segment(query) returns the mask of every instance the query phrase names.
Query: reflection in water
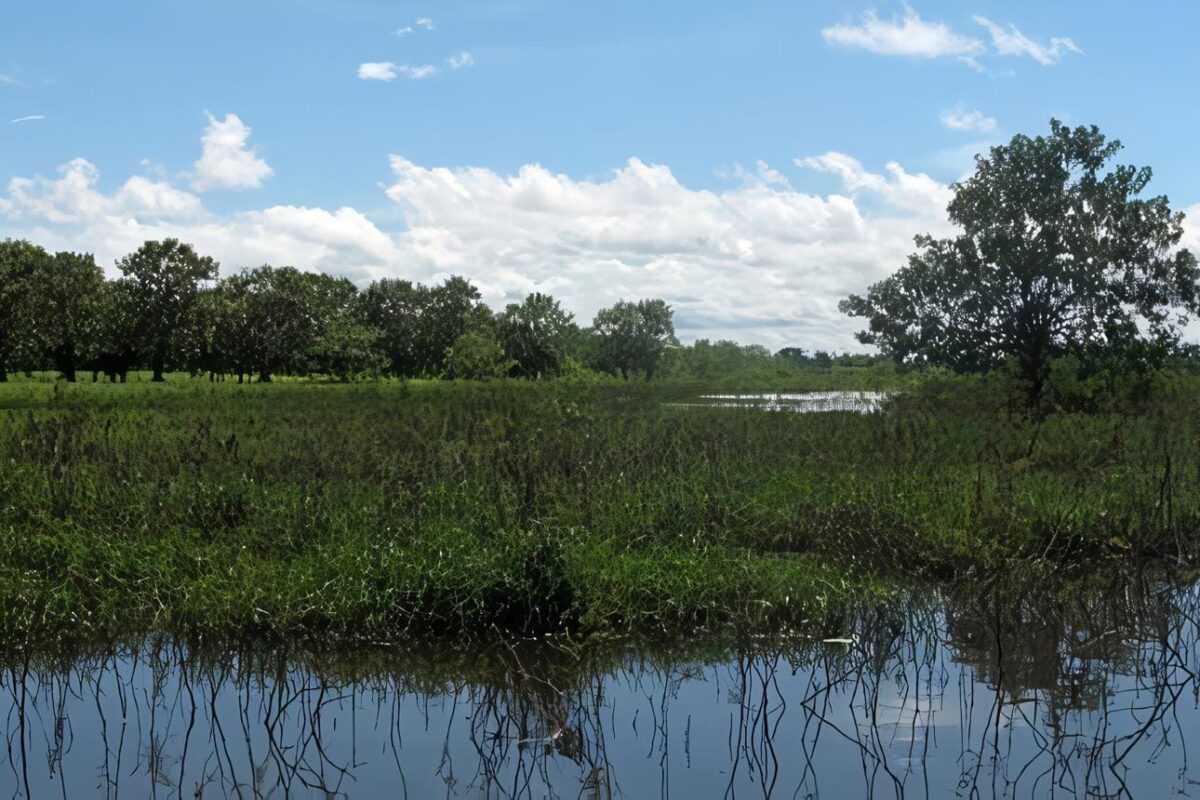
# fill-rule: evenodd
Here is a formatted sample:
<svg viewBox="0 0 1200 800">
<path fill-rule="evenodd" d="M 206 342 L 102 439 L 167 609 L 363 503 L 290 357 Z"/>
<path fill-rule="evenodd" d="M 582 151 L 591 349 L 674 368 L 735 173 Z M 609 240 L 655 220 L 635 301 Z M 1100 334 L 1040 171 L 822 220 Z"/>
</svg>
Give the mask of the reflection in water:
<svg viewBox="0 0 1200 800">
<path fill-rule="evenodd" d="M 546 797 L 1160 796 L 1192 790 L 1197 777 L 1187 757 L 1188 736 L 1199 725 L 1196 635 L 1200 599 L 1195 589 L 1135 576 L 1049 593 L 1036 581 L 983 587 L 854 614 L 839 640 L 707 652 L 657 649 L 653 655 L 570 650 L 565 644 L 364 653 L 351 661 L 263 648 L 211 651 L 161 639 L 55 662 L 44 657 L 9 656 L 0 685 L 6 733 L 0 787 L 7 796 L 250 797 Z"/>
</svg>

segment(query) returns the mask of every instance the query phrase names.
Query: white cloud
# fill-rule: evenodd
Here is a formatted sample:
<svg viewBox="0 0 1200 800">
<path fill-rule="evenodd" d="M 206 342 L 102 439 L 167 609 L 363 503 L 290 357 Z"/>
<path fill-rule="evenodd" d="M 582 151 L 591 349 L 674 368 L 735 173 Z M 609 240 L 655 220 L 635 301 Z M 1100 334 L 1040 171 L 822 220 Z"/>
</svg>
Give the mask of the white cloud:
<svg viewBox="0 0 1200 800">
<path fill-rule="evenodd" d="M 396 65 L 391 62 L 367 62 L 359 65 L 357 73 L 358 78 L 362 80 L 369 80 L 390 81 L 395 79 L 396 75 Z"/>
<path fill-rule="evenodd" d="M 426 168 L 394 155 L 391 163 L 398 179 L 387 192 L 405 211 L 404 244 L 413 256 L 437 274 L 461 272 L 476 280 L 490 303 L 509 302 L 534 289 L 553 293 L 586 321 L 601 307 L 623 297 L 663 296 L 675 306 L 683 336 L 724 336 L 779 346 L 789 341 L 811 346 L 850 348 L 855 324 L 836 311 L 837 302 L 849 292 L 859 291 L 902 264 L 916 232 L 945 232 L 948 189 L 924 175 L 912 175 L 893 163 L 884 175 L 871 173 L 850 157 L 832 152 L 813 161 L 814 166 L 835 167 L 851 195 L 818 196 L 793 190 L 784 177 L 763 163 L 753 173 L 742 171 L 739 185 L 723 191 L 695 190 L 680 184 L 669 168 L 632 159 L 605 181 L 581 181 L 529 164 L 510 176 L 479 168 Z"/>
<path fill-rule="evenodd" d="M 471 53 L 464 51 L 452 56 L 447 60 L 447 64 L 454 70 L 474 65 L 474 59 Z"/>
<path fill-rule="evenodd" d="M 432 76 L 438 72 L 438 68 L 432 65 L 425 64 L 417 66 L 400 65 L 396 68 L 399 73 L 413 80 L 420 80 Z"/>
<path fill-rule="evenodd" d="M 77 158 L 58 168 L 59 178 L 53 179 L 37 176 L 33 178 L 14 178 L 9 182 L 7 202 L 4 207 L 5 216 L 18 220 L 31 220 L 60 225 L 83 223 L 104 218 L 137 217 L 151 220 L 197 218 L 203 215 L 200 198 L 161 181 L 152 181 L 141 176 L 130 177 L 113 195 L 105 195 L 98 191 L 99 171 L 93 164 L 83 158 Z"/>
<path fill-rule="evenodd" d="M 23 83 L 13 75 L 4 73 L 0 73 L 0 85 L 19 86 L 23 86 Z"/>
<path fill-rule="evenodd" d="M 1181 245 L 1189 249 L 1200 259 L 1200 204 L 1195 204 L 1185 209 L 1184 234 Z"/>
<path fill-rule="evenodd" d="M 209 123 L 202 136 L 202 156 L 194 165 L 193 188 L 201 192 L 213 189 L 243 189 L 260 187 L 265 179 L 273 175 L 273 169 L 247 145 L 252 130 L 235 114 L 226 114 L 225 120 L 218 120 L 209 113 L 208 117 Z"/>
<path fill-rule="evenodd" d="M 403 37 L 412 34 L 414 31 L 413 27 L 409 26 L 404 26 L 399 28 L 394 31 L 394 35 L 399 37 Z"/>
<path fill-rule="evenodd" d="M 391 81 L 401 75 L 410 79 L 419 80 L 432 76 L 438 72 L 437 67 L 430 65 L 411 66 L 407 65 L 398 65 L 392 62 L 371 62 L 361 64 L 358 69 L 358 77 L 363 80 Z"/>
<path fill-rule="evenodd" d="M 976 66 L 975 59 L 985 51 L 985 45 L 980 39 L 958 33 L 942 22 L 923 21 L 913 8 L 906 5 L 904 15 L 886 20 L 879 18 L 874 11 L 865 11 L 857 25 L 844 24 L 827 27 L 822 30 L 822 37 L 829 42 L 845 46 L 861 48 L 880 55 L 895 55 L 926 58 L 954 57 Z"/>
<path fill-rule="evenodd" d="M 974 16 L 974 21 L 988 30 L 997 53 L 1008 56 L 1028 56 L 1044 66 L 1054 65 L 1066 52 L 1083 53 L 1070 37 L 1052 37 L 1048 46 L 1038 44 L 1019 31 L 1015 25 L 1009 25 L 1007 29 L 983 16 Z"/>
<path fill-rule="evenodd" d="M 9 120 L 9 124 L 16 124 L 28 122 L 45 120 L 47 118 L 43 115 L 28 115 Z"/>
<path fill-rule="evenodd" d="M 394 80 L 397 75 L 395 63 L 390 62 L 367 62 L 359 65 L 357 73 L 358 78 L 362 80 L 370 80 L 389 81 Z"/>
<path fill-rule="evenodd" d="M 414 24 L 418 27 L 428 30 L 432 30 L 434 26 L 432 19 L 428 17 L 421 17 L 416 19 Z"/>
<path fill-rule="evenodd" d="M 838 24 L 822 29 L 822 36 L 828 42 L 845 46 L 861 48 L 877 54 L 926 58 L 953 57 L 977 70 L 982 70 L 981 57 L 992 53 L 1004 56 L 1027 56 L 1044 65 L 1052 65 L 1068 52 L 1077 53 L 1083 52 L 1072 39 L 1065 37 L 1052 37 L 1048 45 L 1041 45 L 1023 34 L 1015 25 L 1002 26 L 983 16 L 974 16 L 973 20 L 988 31 L 991 41 L 991 48 L 980 38 L 958 32 L 945 23 L 924 21 L 911 6 L 904 4 L 904 15 L 882 20 L 874 11 L 863 12 L 857 24 Z"/>
<path fill-rule="evenodd" d="M 939 116 L 941 123 L 946 127 L 952 130 L 970 132 L 981 132 L 986 133 L 994 131 L 997 126 L 996 120 L 977 110 L 968 109 L 960 105 L 949 109 L 942 110 Z"/>
<path fill-rule="evenodd" d="M 580 180 L 531 164 L 510 175 L 479 167 L 425 167 L 398 156 L 390 158 L 394 179 L 385 192 L 398 206 L 406 224 L 398 231 L 386 232 L 355 208 L 325 209 L 285 205 L 226 214 L 205 210 L 198 195 L 137 175 L 109 194 L 100 191 L 98 169 L 80 158 L 64 166 L 56 178 L 17 178 L 0 197 L 0 235 L 26 236 L 55 249 L 87 250 L 107 265 L 148 239 L 177 236 L 222 262 L 224 272 L 269 262 L 343 274 L 359 282 L 390 275 L 430 282 L 457 272 L 474 281 L 493 307 L 517 300 L 532 290 L 551 292 L 586 322 L 600 308 L 622 298 L 663 297 L 675 307 L 682 337 L 732 337 L 744 342 L 842 349 L 856 348 L 850 333 L 859 326 L 836 311 L 837 301 L 902 266 L 914 233 L 948 233 L 945 209 L 950 190 L 925 175 L 910 173 L 895 163 L 876 174 L 848 155 L 831 152 L 798 163 L 838 175 L 844 188 L 826 196 L 796 190 L 785 175 L 765 163 L 734 169 L 730 186 L 714 191 L 683 186 L 668 167 L 633 159 L 600 180 Z"/>
</svg>

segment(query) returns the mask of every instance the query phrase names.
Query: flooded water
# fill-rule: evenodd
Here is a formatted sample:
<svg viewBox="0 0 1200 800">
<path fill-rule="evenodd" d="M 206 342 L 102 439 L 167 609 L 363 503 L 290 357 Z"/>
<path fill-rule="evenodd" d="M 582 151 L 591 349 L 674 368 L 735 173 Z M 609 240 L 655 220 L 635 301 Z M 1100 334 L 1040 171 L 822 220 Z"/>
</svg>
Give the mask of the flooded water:
<svg viewBox="0 0 1200 800">
<path fill-rule="evenodd" d="M 725 394 L 703 395 L 693 402 L 670 403 L 671 407 L 732 408 L 766 411 L 786 411 L 804 413 L 838 411 L 869 413 L 881 410 L 883 403 L 891 396 L 888 392 L 823 391 L 819 392 L 763 394 Z"/>
<path fill-rule="evenodd" d="M 6 737 L 0 794 L 18 797 L 716 797 L 1159 797 L 1200 792 L 1197 625 L 1200 599 L 1195 587 L 1135 576 L 1049 590 L 1038 580 L 1015 586 L 975 587 L 967 599 L 936 593 L 915 595 L 909 603 L 848 613 L 841 630 L 782 646 L 578 653 L 563 645 L 457 648 L 434 653 L 394 647 L 324 658 L 276 649 L 203 652 L 161 639 L 64 660 L 9 656 L 0 685 Z"/>
</svg>

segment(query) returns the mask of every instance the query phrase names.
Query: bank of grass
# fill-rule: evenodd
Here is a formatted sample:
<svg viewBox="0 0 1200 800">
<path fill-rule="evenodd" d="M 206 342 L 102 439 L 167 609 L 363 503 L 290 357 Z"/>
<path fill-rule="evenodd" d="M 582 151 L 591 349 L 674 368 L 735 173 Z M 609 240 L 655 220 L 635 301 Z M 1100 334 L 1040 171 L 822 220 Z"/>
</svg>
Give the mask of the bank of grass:
<svg viewBox="0 0 1200 800">
<path fill-rule="evenodd" d="M 663 401 L 694 394 L 698 387 L 663 384 L 390 383 L 346 385 L 283 381 L 269 385 L 212 384 L 179 376 L 165 385 L 59 384 L 26 380 L 0 387 L 0 628 L 7 637 L 100 637 L 147 629 L 204 634 L 318 635 L 385 641 L 406 633 L 668 631 L 731 628 L 768 630 L 834 615 L 847 603 L 881 597 L 895 575 L 950 579 L 1020 560 L 1067 562 L 1189 558 L 1200 523 L 1200 450 L 1195 378 L 1175 374 L 1156 377 L 1135 400 L 1090 400 L 1076 387 L 1070 405 L 1091 407 L 1034 418 L 1013 409 L 1000 379 L 919 379 L 881 415 L 801 414 L 673 407 Z"/>
</svg>

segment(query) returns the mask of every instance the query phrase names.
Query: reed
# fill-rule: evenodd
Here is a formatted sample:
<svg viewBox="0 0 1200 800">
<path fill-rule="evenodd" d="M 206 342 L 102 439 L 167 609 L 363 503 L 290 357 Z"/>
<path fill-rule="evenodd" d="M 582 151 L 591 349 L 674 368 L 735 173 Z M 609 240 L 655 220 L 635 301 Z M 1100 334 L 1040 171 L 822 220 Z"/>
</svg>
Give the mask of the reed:
<svg viewBox="0 0 1200 800">
<path fill-rule="evenodd" d="M 996 384 L 976 379 L 928 378 L 875 414 L 676 408 L 696 387 L 648 383 L 390 383 L 339 385 L 286 381 L 260 386 L 174 380 L 164 385 L 16 382 L 0 388 L 0 629 L 9 637 L 90 638 L 147 630 L 209 634 L 317 635 L 379 640 L 410 632 L 679 631 L 701 629 L 775 629 L 836 614 L 845 603 L 884 595 L 896 575 L 944 579 L 999 569 L 1016 560 L 1079 564 L 1147 559 L 1191 560 L 1200 524 L 1200 412 L 1195 406 L 1193 376 L 1164 376 L 1137 402 L 1032 415 L 1014 411 Z"/>
</svg>

